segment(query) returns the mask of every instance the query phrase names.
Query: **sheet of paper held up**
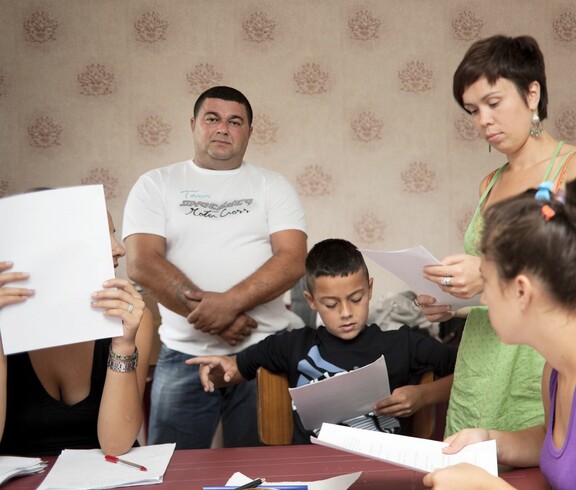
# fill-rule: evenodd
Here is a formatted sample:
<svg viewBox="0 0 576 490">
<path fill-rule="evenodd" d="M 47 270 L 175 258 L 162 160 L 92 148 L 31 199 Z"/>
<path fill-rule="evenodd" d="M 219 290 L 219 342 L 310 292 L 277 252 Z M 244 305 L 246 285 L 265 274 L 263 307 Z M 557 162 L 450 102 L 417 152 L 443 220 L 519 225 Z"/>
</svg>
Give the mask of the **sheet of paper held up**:
<svg viewBox="0 0 576 490">
<path fill-rule="evenodd" d="M 275 482 L 266 481 L 265 485 L 276 485 L 280 486 L 299 485 L 307 485 L 309 490 L 346 490 L 361 476 L 361 471 L 329 478 L 324 480 L 310 481 L 306 482 L 302 481 L 289 481 Z M 232 475 L 226 484 L 226 486 L 240 486 L 254 480 L 238 472 Z"/>
<path fill-rule="evenodd" d="M 103 452 L 99 449 L 87 450 L 64 450 L 46 477 L 37 490 L 79 490 L 106 489 L 127 486 L 160 484 L 163 480 L 163 476 L 175 449 L 174 443 L 134 447 L 120 458 L 147 467 L 147 472 L 123 465 L 106 462 Z"/>
<path fill-rule="evenodd" d="M 469 463 L 483 468 L 494 476 L 498 476 L 496 440 L 492 440 L 470 445 L 453 455 L 445 455 L 441 449 L 448 445 L 443 442 L 353 428 L 324 423 L 317 438 L 311 437 L 312 442 L 321 445 L 386 462 L 427 473 L 441 468 L 461 463 Z"/>
<path fill-rule="evenodd" d="M 436 297 L 436 305 L 450 305 L 455 309 L 467 306 L 477 306 L 481 303 L 479 295 L 469 299 L 459 299 L 445 292 L 436 284 L 426 279 L 422 276 L 423 268 L 429 265 L 443 265 L 437 258 L 435 258 L 424 246 L 420 245 L 412 248 L 394 251 L 380 251 L 361 249 L 362 254 L 371 259 L 408 284 L 413 291 L 418 294 L 424 294 Z"/>
<path fill-rule="evenodd" d="M 123 335 L 120 319 L 105 317 L 102 312 L 91 307 L 91 293 L 101 289 L 104 281 L 114 277 L 114 272 L 103 186 L 95 185 L 49 190 L 24 194 L 0 199 L 0 218 L 2 222 L 2 239 L 0 243 L 0 260 L 14 262 L 10 271 L 30 273 L 30 279 L 7 284 L 11 286 L 35 289 L 35 295 L 23 303 L 7 306 L 0 310 L 0 326 L 4 351 L 8 354 L 102 338 Z"/>
<path fill-rule="evenodd" d="M 371 412 L 374 404 L 390 395 L 390 389 L 386 364 L 383 356 L 368 365 L 350 372 L 344 372 L 323 380 L 298 387 L 288 389 L 303 424 L 307 430 L 313 430 L 319 428 L 323 422 L 329 422 L 338 423 L 344 420 Z"/>
</svg>

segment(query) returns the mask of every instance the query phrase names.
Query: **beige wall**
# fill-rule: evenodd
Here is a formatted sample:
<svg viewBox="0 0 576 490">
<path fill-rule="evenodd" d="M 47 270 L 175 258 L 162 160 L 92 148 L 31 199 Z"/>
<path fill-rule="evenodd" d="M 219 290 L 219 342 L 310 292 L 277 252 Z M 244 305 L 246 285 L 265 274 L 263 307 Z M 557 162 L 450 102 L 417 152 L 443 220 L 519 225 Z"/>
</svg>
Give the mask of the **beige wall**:
<svg viewBox="0 0 576 490">
<path fill-rule="evenodd" d="M 227 84 L 241 89 L 254 104 L 255 128 L 247 159 L 284 173 L 298 189 L 308 215 L 310 245 L 326 237 L 342 236 L 362 247 L 389 250 L 423 244 L 439 257 L 461 250 L 462 232 L 473 210 L 480 178 L 503 160 L 478 138 L 451 96 L 451 76 L 470 42 L 495 33 L 535 35 L 546 57 L 551 102 L 547 129 L 576 144 L 576 5 L 573 1 L 511 0 L 378 0 L 356 1 L 315 0 L 0 0 L 0 195 L 11 195 L 35 186 L 63 186 L 103 182 L 116 224 L 120 230 L 123 204 L 133 182 L 144 171 L 193 156 L 188 122 L 195 97 L 212 84 Z M 406 287 L 371 263 L 376 280 L 376 296 Z"/>
</svg>

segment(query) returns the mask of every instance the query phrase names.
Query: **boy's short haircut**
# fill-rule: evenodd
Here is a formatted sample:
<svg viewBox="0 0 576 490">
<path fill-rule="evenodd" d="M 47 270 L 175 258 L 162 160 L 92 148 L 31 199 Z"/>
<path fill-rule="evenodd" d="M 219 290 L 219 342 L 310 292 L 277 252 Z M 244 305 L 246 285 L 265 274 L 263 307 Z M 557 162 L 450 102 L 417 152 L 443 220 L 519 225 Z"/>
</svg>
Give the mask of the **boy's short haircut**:
<svg viewBox="0 0 576 490">
<path fill-rule="evenodd" d="M 368 281 L 369 277 L 368 269 L 361 253 L 356 246 L 346 240 L 333 238 L 321 241 L 314 245 L 308 254 L 305 262 L 307 287 L 309 292 L 313 291 L 316 278 L 324 276 L 337 277 L 344 277 L 362 270 L 365 274 Z"/>
</svg>

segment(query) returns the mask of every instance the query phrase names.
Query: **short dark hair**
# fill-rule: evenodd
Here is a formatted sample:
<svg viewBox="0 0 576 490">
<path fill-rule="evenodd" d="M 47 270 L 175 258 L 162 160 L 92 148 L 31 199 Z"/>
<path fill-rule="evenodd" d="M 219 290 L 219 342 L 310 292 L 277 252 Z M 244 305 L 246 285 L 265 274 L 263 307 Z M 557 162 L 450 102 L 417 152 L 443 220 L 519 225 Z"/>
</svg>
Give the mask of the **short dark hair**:
<svg viewBox="0 0 576 490">
<path fill-rule="evenodd" d="M 522 273 L 530 273 L 538 277 L 550 295 L 558 304 L 572 308 L 576 305 L 576 179 L 566 184 L 566 191 L 563 198 L 553 197 L 550 201 L 535 199 L 536 189 L 530 189 L 519 195 L 499 202 L 487 209 L 484 218 L 484 228 L 481 244 L 481 251 L 486 259 L 494 262 L 501 280 L 509 281 Z M 546 217 L 543 211 L 543 206 L 549 206 L 555 215 Z"/>
<path fill-rule="evenodd" d="M 538 106 L 538 114 L 541 120 L 547 119 L 547 112 L 548 98 L 544 58 L 536 40 L 530 36 L 507 37 L 500 34 L 474 42 L 468 49 L 453 76 L 453 95 L 460 106 L 464 108 L 463 98 L 464 91 L 484 75 L 489 83 L 493 84 L 500 78 L 504 78 L 513 82 L 520 94 L 526 100 L 530 84 L 535 81 L 540 84 L 540 98 Z"/>
<path fill-rule="evenodd" d="M 305 263 L 307 288 L 311 294 L 314 288 L 315 279 L 322 276 L 339 277 L 344 277 L 362 270 L 368 280 L 369 276 L 368 269 L 361 253 L 356 246 L 346 240 L 342 239 L 331 238 L 319 242 L 314 245 L 308 254 Z"/>
<path fill-rule="evenodd" d="M 236 102 L 245 106 L 249 125 L 252 126 L 253 116 L 253 112 L 250 103 L 243 93 L 233 88 L 225 86 L 214 86 L 203 92 L 196 101 L 194 107 L 194 117 L 197 117 L 202 105 L 207 98 L 213 98 Z"/>
</svg>

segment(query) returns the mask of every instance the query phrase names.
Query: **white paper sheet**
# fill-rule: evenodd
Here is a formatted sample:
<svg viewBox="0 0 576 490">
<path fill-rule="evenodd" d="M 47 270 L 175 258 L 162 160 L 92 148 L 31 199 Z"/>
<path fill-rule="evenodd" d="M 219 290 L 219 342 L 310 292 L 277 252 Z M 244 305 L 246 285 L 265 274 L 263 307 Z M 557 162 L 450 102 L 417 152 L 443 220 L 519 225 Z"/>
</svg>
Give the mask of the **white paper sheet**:
<svg viewBox="0 0 576 490">
<path fill-rule="evenodd" d="M 102 338 L 122 335 L 121 320 L 105 317 L 102 312 L 91 307 L 91 293 L 101 289 L 104 281 L 114 277 L 114 271 L 103 186 L 98 185 L 65 188 L 24 194 L 0 199 L 0 220 L 2 224 L 2 239 L 0 243 L 0 259 L 14 262 L 11 271 L 30 273 L 30 279 L 9 284 L 9 286 L 36 289 L 36 294 L 24 303 L 7 306 L 0 310 L 0 326 L 4 351 L 8 354 Z"/>
<path fill-rule="evenodd" d="M 100 449 L 86 450 L 64 450 L 42 483 L 37 490 L 81 490 L 104 489 L 127 486 L 160 484 L 175 449 L 175 444 L 170 443 L 132 448 L 129 452 L 119 457 L 128 461 L 139 464 L 147 468 L 146 472 L 124 465 L 111 463 L 106 461 L 103 453 Z"/>
<path fill-rule="evenodd" d="M 442 448 L 448 445 L 443 442 L 365 430 L 330 424 L 323 424 L 320 432 L 317 438 L 312 437 L 310 441 L 314 443 L 383 461 L 404 467 L 427 473 L 444 467 L 466 462 L 483 468 L 494 476 L 498 476 L 496 441 L 494 440 L 478 443 L 467 446 L 454 455 L 447 455 L 442 452 Z"/>
<path fill-rule="evenodd" d="M 307 485 L 309 490 L 347 490 L 360 476 L 362 472 L 354 472 L 356 473 L 347 474 L 338 476 L 323 480 L 311 481 L 273 481 L 275 482 L 266 481 L 265 485 L 287 485 Z M 229 486 L 240 486 L 254 480 L 238 472 L 231 476 L 226 485 Z"/>
<path fill-rule="evenodd" d="M 297 408 L 300 419 L 307 430 L 313 430 L 319 428 L 323 422 L 338 422 L 371 412 L 374 404 L 390 395 L 389 381 L 386 364 L 383 355 L 379 359 L 368 365 L 353 371 L 342 373 L 323 380 L 298 387 L 289 389 L 294 404 Z"/>
<path fill-rule="evenodd" d="M 412 248 L 394 251 L 379 251 L 364 249 L 360 249 L 361 253 L 365 256 L 371 259 L 405 282 L 416 294 L 425 294 L 436 298 L 436 305 L 451 305 L 454 310 L 465 306 L 478 306 L 480 303 L 480 296 L 478 295 L 470 299 L 459 299 L 445 292 L 436 284 L 426 279 L 422 276 L 424 267 L 430 265 L 442 265 L 442 263 L 436 258 L 424 247 L 420 245 Z"/>
<path fill-rule="evenodd" d="M 47 465 L 47 463 L 38 458 L 28 457 L 6 456 L 0 456 L 0 485 L 1 485 L 10 479 L 16 477 L 28 475 L 44 471 Z"/>
</svg>

